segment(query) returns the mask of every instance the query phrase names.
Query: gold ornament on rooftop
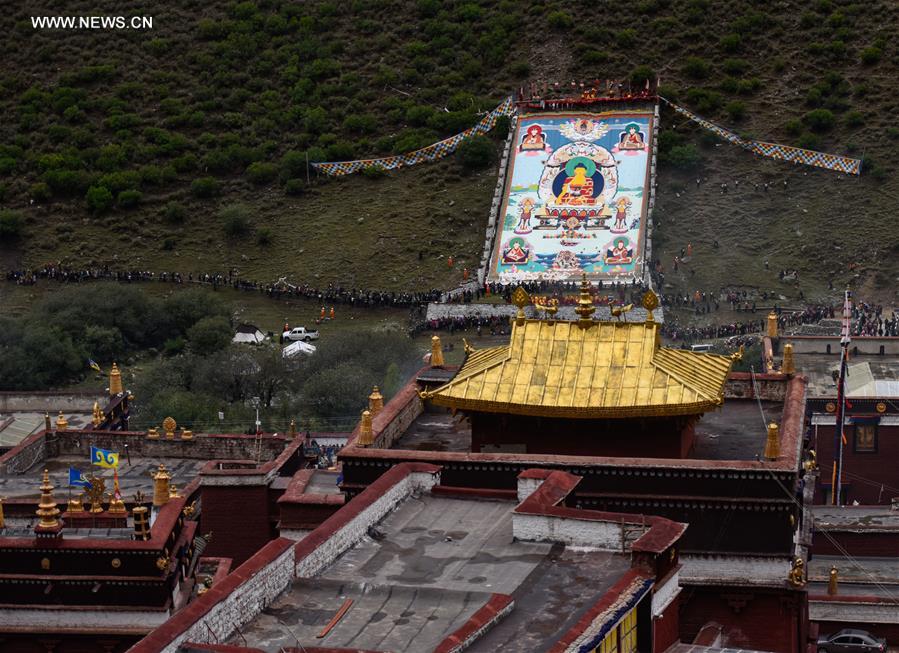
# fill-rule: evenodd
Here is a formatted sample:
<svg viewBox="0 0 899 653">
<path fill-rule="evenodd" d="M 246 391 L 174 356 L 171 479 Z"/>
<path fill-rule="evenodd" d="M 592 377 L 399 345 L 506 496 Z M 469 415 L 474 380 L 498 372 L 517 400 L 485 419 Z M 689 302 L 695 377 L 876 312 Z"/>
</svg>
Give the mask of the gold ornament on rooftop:
<svg viewBox="0 0 899 653">
<path fill-rule="evenodd" d="M 170 497 L 169 483 L 171 476 L 162 463 L 160 463 L 157 471 L 151 474 L 154 481 L 154 487 L 153 506 L 160 507 L 166 504 Z"/>
<path fill-rule="evenodd" d="M 369 446 L 374 443 L 372 423 L 372 416 L 370 411 L 364 410 L 362 413 L 360 429 L 359 435 L 356 443 L 363 446 Z"/>
<path fill-rule="evenodd" d="M 430 363 L 432 367 L 441 367 L 445 365 L 441 341 L 439 336 L 434 335 L 431 340 L 431 354 Z"/>
<path fill-rule="evenodd" d="M 36 513 L 40 520 L 39 527 L 43 529 L 50 529 L 57 528 L 60 524 L 58 517 L 60 513 L 53 495 L 54 486 L 50 483 L 49 472 L 46 468 L 43 472 L 42 483 L 40 487 L 41 493 L 40 501 Z"/>
<path fill-rule="evenodd" d="M 99 405 L 99 404 L 96 400 L 93 405 L 92 414 L 92 423 L 94 427 L 98 427 L 104 420 L 104 416 L 102 410 Z"/>
<path fill-rule="evenodd" d="M 114 397 L 124 393 L 123 385 L 122 381 L 121 374 L 115 362 L 114 361 L 109 376 L 109 395 Z"/>
<path fill-rule="evenodd" d="M 584 328 L 594 323 L 592 317 L 596 309 L 593 303 L 592 296 L 592 287 L 590 283 L 587 279 L 586 273 L 582 274 L 580 295 L 575 310 L 579 317 L 578 321 L 578 325 Z"/>
<path fill-rule="evenodd" d="M 68 430 L 68 422 L 64 415 L 62 411 L 59 411 L 59 414 L 56 420 L 56 430 Z"/>
<path fill-rule="evenodd" d="M 369 396 L 369 410 L 373 417 L 380 413 L 384 406 L 384 400 L 383 396 L 380 392 L 378 386 L 373 386 L 372 392 Z"/>
<path fill-rule="evenodd" d="M 793 562 L 791 569 L 788 575 L 788 579 L 789 584 L 796 588 L 800 588 L 805 585 L 804 568 L 804 561 L 800 558 L 796 557 Z"/>
<path fill-rule="evenodd" d="M 162 426 L 166 436 L 165 438 L 174 439 L 175 432 L 177 425 L 175 419 L 168 415 L 163 421 Z"/>
<path fill-rule="evenodd" d="M 530 297 L 523 287 L 519 286 L 513 292 L 511 296 L 511 303 L 517 307 L 518 309 L 516 316 L 516 321 L 522 322 L 525 318 L 524 307 L 531 303 Z"/>
<path fill-rule="evenodd" d="M 90 486 L 85 490 L 84 494 L 87 498 L 90 504 L 90 513 L 100 513 L 104 511 L 102 503 L 105 495 L 105 483 L 103 479 L 93 475 L 89 478 Z"/>
<path fill-rule="evenodd" d="M 646 322 L 654 322 L 653 311 L 659 307 L 659 299 L 656 293 L 650 289 L 645 292 L 642 298 L 641 303 L 642 307 L 647 311 Z"/>
</svg>

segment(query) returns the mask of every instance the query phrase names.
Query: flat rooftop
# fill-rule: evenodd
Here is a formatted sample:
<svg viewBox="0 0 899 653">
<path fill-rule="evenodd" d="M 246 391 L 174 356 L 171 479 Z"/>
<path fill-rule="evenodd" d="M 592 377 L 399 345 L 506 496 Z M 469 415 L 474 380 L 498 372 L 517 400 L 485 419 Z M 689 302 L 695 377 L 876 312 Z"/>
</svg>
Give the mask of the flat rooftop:
<svg viewBox="0 0 899 653">
<path fill-rule="evenodd" d="M 705 414 L 695 427 L 695 442 L 693 451 L 689 458 L 696 460 L 754 460 L 756 456 L 763 454 L 766 440 L 766 424 L 772 421 L 780 423 L 783 409 L 783 403 L 765 401 L 761 402 L 761 411 L 758 402 L 749 400 L 726 400 L 720 409 Z"/>
<path fill-rule="evenodd" d="M 87 450 L 84 456 L 62 456 L 36 463 L 26 472 L 21 474 L 0 474 L 0 496 L 7 498 L 38 498 L 40 494 L 41 474 L 44 469 L 49 470 L 51 482 L 55 487 L 54 496 L 59 502 L 67 498 L 69 485 L 69 468 L 74 467 L 88 477 L 92 473 L 99 478 L 103 478 L 107 491 L 111 491 L 113 486 L 113 470 L 91 465 Z M 153 491 L 153 480 L 149 473 L 157 470 L 160 463 L 164 464 L 172 478 L 170 482 L 175 484 L 179 490 L 198 477 L 200 469 L 209 461 L 198 459 L 142 457 L 132 456 L 130 464 L 126 455 L 121 454 L 118 471 L 120 490 L 124 499 L 128 500 L 138 489 L 151 498 Z M 77 489 L 80 493 L 79 488 L 72 488 L 72 495 Z"/>
<path fill-rule="evenodd" d="M 299 579 L 230 642 L 273 652 L 301 643 L 306 646 L 334 647 L 415 652 L 432 649 L 466 622 L 495 592 L 514 596 L 515 609 L 467 650 L 479 653 L 490 651 L 529 652 L 549 650 L 559 634 L 572 626 L 630 567 L 629 557 L 603 552 L 568 551 L 563 545 L 514 541 L 512 535 L 512 502 L 421 495 L 404 501 L 357 544 L 314 579 Z M 348 611 L 324 637 L 317 637 L 348 599 L 353 601 Z"/>
<path fill-rule="evenodd" d="M 764 451 L 766 432 L 764 424 L 773 420 L 780 423 L 784 404 L 776 402 L 761 402 L 764 420 L 757 401 L 731 399 L 726 401 L 720 409 L 705 414 L 696 426 L 694 450 L 688 458 L 696 460 L 753 460 Z M 449 452 L 470 452 L 472 439 L 470 423 L 460 412 L 454 417 L 449 411 L 426 411 L 418 416 L 391 448 L 403 450 Z"/>
<path fill-rule="evenodd" d="M 26 412 L 16 411 L 9 413 L 0 413 L 0 447 L 9 448 L 16 446 L 28 436 L 43 429 L 45 425 L 45 412 Z M 66 418 L 71 429 L 80 429 L 91 423 L 92 416 L 90 412 L 83 413 L 72 413 L 66 412 Z M 51 421 L 55 422 L 56 417 L 51 412 Z"/>
<path fill-rule="evenodd" d="M 811 507 L 815 529 L 820 530 L 897 531 L 899 531 L 899 510 L 893 510 L 888 506 L 844 506 L 816 505 Z"/>
<path fill-rule="evenodd" d="M 851 356 L 849 361 L 848 396 L 853 397 L 872 396 L 895 397 L 899 396 L 899 356 L 883 356 L 858 354 Z M 796 370 L 808 378 L 808 396 L 811 398 L 836 396 L 836 384 L 833 378 L 833 371 L 839 369 L 839 352 L 835 350 L 835 354 L 812 353 L 795 355 Z"/>
<path fill-rule="evenodd" d="M 858 595 L 882 597 L 895 600 L 899 593 L 899 569 L 894 558 L 866 557 L 856 558 L 852 561 L 836 556 L 814 556 L 807 565 L 808 588 L 809 594 L 826 594 L 831 567 L 836 566 L 838 570 L 838 593 L 849 596 Z"/>
</svg>

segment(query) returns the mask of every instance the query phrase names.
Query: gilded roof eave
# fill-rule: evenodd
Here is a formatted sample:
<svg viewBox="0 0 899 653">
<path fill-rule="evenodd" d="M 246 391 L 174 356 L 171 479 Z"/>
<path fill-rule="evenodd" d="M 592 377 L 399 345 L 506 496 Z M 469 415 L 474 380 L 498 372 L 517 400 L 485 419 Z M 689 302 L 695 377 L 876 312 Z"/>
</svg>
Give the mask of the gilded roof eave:
<svg viewBox="0 0 899 653">
<path fill-rule="evenodd" d="M 509 345 L 470 352 L 456 376 L 446 384 L 422 395 L 437 405 L 464 410 L 568 418 L 612 418 L 691 415 L 711 410 L 723 404 L 724 385 L 732 363 L 732 357 L 659 347 L 657 323 L 592 322 L 585 326 L 566 321 L 522 320 L 514 323 Z"/>
</svg>

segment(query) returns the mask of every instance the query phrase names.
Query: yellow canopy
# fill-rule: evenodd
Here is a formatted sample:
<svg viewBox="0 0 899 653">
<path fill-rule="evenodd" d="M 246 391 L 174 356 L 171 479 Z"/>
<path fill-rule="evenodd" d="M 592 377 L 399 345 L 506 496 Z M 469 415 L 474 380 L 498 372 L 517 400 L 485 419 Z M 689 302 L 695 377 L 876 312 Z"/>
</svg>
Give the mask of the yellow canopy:
<svg viewBox="0 0 899 653">
<path fill-rule="evenodd" d="M 659 324 L 651 321 L 638 322 L 559 321 L 528 319 L 513 322 L 510 345 L 471 351 L 458 373 L 449 383 L 421 395 L 438 405 L 475 411 L 573 418 L 603 418 L 690 415 L 713 409 L 723 403 L 724 385 L 733 361 L 733 357 L 659 347 Z"/>
</svg>

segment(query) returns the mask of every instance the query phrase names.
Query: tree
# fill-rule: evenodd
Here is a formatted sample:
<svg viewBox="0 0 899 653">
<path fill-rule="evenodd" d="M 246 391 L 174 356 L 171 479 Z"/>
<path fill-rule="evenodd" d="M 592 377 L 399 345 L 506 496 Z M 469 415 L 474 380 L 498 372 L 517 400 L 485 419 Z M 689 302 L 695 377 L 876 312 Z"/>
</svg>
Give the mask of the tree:
<svg viewBox="0 0 899 653">
<path fill-rule="evenodd" d="M 20 237 L 24 228 L 24 219 L 20 212 L 9 210 L 2 210 L 0 213 L 0 243 L 14 240 Z"/>
<path fill-rule="evenodd" d="M 86 201 L 89 209 L 96 214 L 102 213 L 109 209 L 113 202 L 113 196 L 109 189 L 104 186 L 91 186 L 86 193 Z"/>
<path fill-rule="evenodd" d="M 250 219 L 250 212 L 248 206 L 241 204 L 234 204 L 225 208 L 220 212 L 223 228 L 227 236 L 232 237 L 238 237 L 248 234 L 252 229 L 252 223 Z"/>
<path fill-rule="evenodd" d="M 203 356 L 213 353 L 227 346 L 233 337 L 232 328 L 228 319 L 219 316 L 205 317 L 196 322 L 187 332 L 188 341 L 191 349 L 194 353 Z"/>
<path fill-rule="evenodd" d="M 277 169 L 274 164 L 263 162 L 254 162 L 247 167 L 246 171 L 247 177 L 252 183 L 261 185 L 273 181 L 277 175 Z"/>
<path fill-rule="evenodd" d="M 458 150 L 462 165 L 465 169 L 470 170 L 483 169 L 489 165 L 493 156 L 493 146 L 489 139 L 483 136 L 476 136 L 465 140 L 460 146 Z"/>
<path fill-rule="evenodd" d="M 219 193 L 219 183 L 214 177 L 202 177 L 194 180 L 191 184 L 191 193 L 198 198 L 210 198 Z"/>
<path fill-rule="evenodd" d="M 141 192 L 136 190 L 124 190 L 119 193 L 117 199 L 118 205 L 124 208 L 129 208 L 137 206 L 139 204 L 143 197 Z"/>
</svg>

